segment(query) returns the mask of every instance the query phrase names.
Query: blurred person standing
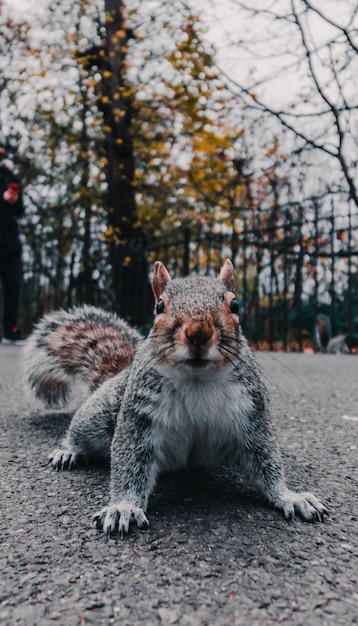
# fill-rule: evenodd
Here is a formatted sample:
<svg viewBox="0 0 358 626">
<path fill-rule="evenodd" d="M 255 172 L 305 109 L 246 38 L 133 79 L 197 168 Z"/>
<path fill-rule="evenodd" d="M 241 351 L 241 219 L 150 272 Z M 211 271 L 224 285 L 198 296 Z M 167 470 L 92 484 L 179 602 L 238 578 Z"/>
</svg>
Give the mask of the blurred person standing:
<svg viewBox="0 0 358 626">
<path fill-rule="evenodd" d="M 22 275 L 22 261 L 21 257 L 22 249 L 17 221 L 24 213 L 20 182 L 14 171 L 14 165 L 11 160 L 6 158 L 6 138 L 0 131 L 0 276 L 2 284 L 3 301 L 2 305 L 3 319 L 3 334 L 1 343 L 11 345 L 22 345 L 24 341 L 18 326 L 18 316 Z"/>
</svg>

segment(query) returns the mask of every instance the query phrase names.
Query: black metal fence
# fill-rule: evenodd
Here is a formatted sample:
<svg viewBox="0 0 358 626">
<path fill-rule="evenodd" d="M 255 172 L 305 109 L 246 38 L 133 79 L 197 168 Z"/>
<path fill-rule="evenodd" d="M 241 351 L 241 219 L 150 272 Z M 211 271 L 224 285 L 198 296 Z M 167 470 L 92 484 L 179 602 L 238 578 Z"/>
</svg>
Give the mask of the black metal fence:
<svg viewBox="0 0 358 626">
<path fill-rule="evenodd" d="M 247 211 L 230 225 L 222 223 L 207 224 L 172 233 L 164 237 L 127 241 L 117 247 L 117 277 L 119 288 L 115 297 L 109 286 L 101 286 L 94 281 L 90 299 L 93 304 L 119 312 L 136 326 L 150 326 L 153 301 L 149 285 L 154 260 L 160 260 L 165 263 L 172 276 L 186 275 L 194 271 L 206 275 L 216 274 L 227 257 L 234 262 L 238 297 L 241 309 L 241 320 L 246 336 L 260 348 L 301 350 L 314 347 L 315 326 L 318 313 L 324 313 L 330 317 L 333 334 L 345 333 L 351 348 L 358 343 L 358 216 L 350 212 L 349 206 L 338 210 L 332 206 L 327 215 L 321 218 L 317 205 L 310 208 L 292 207 L 283 211 Z M 22 315 L 24 328 L 29 328 L 39 314 L 53 308 L 51 285 L 41 286 L 37 276 L 32 276 L 24 284 Z M 76 277 L 71 275 L 64 289 L 62 307 L 83 303 L 83 287 L 80 274 Z M 137 258 L 146 259 L 148 271 L 143 276 L 143 264 L 132 263 Z M 132 289 L 141 281 L 145 281 L 149 289 Z"/>
</svg>

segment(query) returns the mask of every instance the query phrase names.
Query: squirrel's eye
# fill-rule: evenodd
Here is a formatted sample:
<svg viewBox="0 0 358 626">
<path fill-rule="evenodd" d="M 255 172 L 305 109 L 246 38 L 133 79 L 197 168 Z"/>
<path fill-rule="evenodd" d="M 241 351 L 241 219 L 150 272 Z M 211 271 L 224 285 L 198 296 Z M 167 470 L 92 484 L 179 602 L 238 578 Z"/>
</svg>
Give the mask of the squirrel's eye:
<svg viewBox="0 0 358 626">
<path fill-rule="evenodd" d="M 231 313 L 238 315 L 239 313 L 239 304 L 237 300 L 238 299 L 233 298 L 230 304 L 230 309 Z"/>
<path fill-rule="evenodd" d="M 161 299 L 160 299 L 157 304 L 156 307 L 156 313 L 159 314 L 163 313 L 165 309 L 165 304 L 163 300 Z"/>
</svg>

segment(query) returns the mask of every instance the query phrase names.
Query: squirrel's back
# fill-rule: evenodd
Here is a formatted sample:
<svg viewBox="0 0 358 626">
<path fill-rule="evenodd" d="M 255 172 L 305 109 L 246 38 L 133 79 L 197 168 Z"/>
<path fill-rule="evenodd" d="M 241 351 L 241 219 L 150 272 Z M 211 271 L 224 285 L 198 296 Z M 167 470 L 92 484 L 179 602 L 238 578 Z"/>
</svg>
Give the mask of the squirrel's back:
<svg viewBox="0 0 358 626">
<path fill-rule="evenodd" d="M 58 310 L 47 315 L 40 320 L 26 343 L 24 350 L 25 375 L 36 396 L 50 406 L 55 406 L 68 400 L 74 376 L 79 375 L 87 381 L 93 389 L 131 363 L 138 343 L 142 336 L 121 318 L 92 306 L 83 306 L 65 310 Z"/>
</svg>

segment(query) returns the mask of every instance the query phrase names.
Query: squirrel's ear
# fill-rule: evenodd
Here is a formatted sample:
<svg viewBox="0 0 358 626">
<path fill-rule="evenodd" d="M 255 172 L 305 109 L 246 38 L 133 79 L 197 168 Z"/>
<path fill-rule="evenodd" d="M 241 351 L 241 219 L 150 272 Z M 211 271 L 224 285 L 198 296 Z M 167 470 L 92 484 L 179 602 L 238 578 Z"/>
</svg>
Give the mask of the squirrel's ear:
<svg viewBox="0 0 358 626">
<path fill-rule="evenodd" d="M 157 303 L 162 294 L 167 283 L 170 279 L 169 273 L 163 263 L 157 261 L 154 265 L 154 275 L 152 285 L 153 292 L 154 294 L 155 300 Z"/>
<path fill-rule="evenodd" d="M 220 272 L 219 278 L 225 283 L 229 291 L 235 292 L 235 285 L 234 270 L 232 262 L 228 259 L 227 259 L 224 264 Z"/>
</svg>

